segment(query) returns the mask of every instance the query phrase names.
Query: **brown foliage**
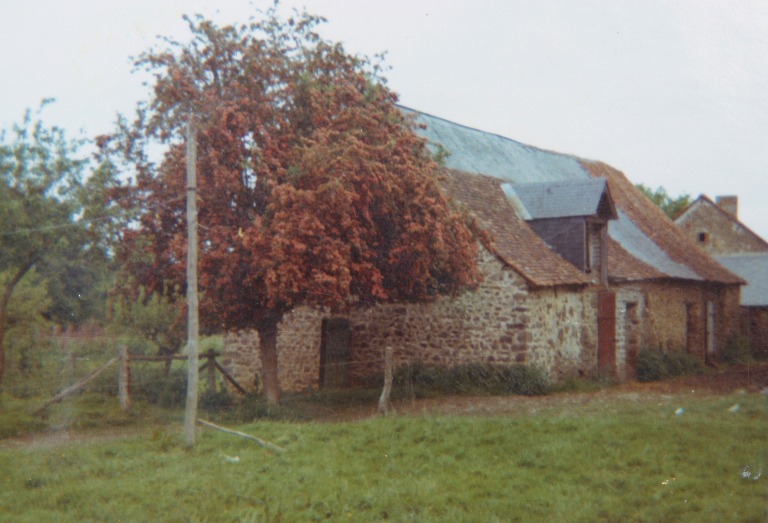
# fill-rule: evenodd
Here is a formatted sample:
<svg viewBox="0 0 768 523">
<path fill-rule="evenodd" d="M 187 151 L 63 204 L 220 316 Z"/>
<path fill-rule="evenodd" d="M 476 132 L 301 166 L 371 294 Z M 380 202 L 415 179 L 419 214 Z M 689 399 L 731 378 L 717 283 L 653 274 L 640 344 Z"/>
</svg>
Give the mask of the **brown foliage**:
<svg viewBox="0 0 768 523">
<path fill-rule="evenodd" d="M 200 260 L 201 310 L 203 322 L 214 328 L 257 328 L 302 303 L 338 309 L 382 301 L 422 301 L 471 288 L 481 280 L 475 264 L 477 243 L 464 214 L 443 195 L 437 182 L 438 169 L 424 141 L 413 132 L 413 123 L 395 106 L 397 97 L 378 76 L 378 66 L 367 59 L 350 56 L 341 46 L 321 40 L 313 30 L 321 20 L 303 13 L 283 22 L 272 10 L 264 20 L 240 27 L 219 27 L 199 18 L 188 22 L 194 38 L 191 43 L 145 54 L 136 64 L 155 74 L 154 96 L 139 110 L 137 120 L 102 144 L 121 154 L 137 177 L 124 198 L 143 210 L 138 227 L 124 232 L 123 258 L 131 275 L 152 290 L 183 288 L 186 252 L 184 151 L 182 125 L 191 112 L 198 119 L 198 190 L 201 251 Z M 162 161 L 155 165 L 146 158 L 152 140 L 167 144 Z"/>
</svg>

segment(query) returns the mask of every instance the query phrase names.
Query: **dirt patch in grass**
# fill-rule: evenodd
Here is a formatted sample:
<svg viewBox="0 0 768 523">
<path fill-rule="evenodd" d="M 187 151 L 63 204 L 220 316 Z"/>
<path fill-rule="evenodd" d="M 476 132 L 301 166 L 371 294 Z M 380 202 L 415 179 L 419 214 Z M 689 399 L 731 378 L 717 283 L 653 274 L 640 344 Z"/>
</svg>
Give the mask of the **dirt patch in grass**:
<svg viewBox="0 0 768 523">
<path fill-rule="evenodd" d="M 452 396 L 396 401 L 392 407 L 396 414 L 409 416 L 432 415 L 467 416 L 528 415 L 544 411 L 558 411 L 564 414 L 590 410 L 605 412 L 619 411 L 628 405 L 649 402 L 668 404 L 673 410 L 684 405 L 687 400 L 715 395 L 722 396 L 765 392 L 768 396 L 768 362 L 750 365 L 728 366 L 712 369 L 701 375 L 680 377 L 659 382 L 629 382 L 590 392 L 556 393 L 543 396 Z M 23 437 L 0 440 L 0 448 L 24 447 L 43 448 L 121 439 L 159 431 L 171 432 L 182 426 L 150 425 L 84 430 L 67 430 L 30 434 Z M 378 415 L 376 402 L 344 406 L 317 406 L 311 417 L 316 422 L 343 422 L 364 420 Z"/>
<path fill-rule="evenodd" d="M 543 410 L 558 409 L 567 412 L 586 406 L 614 410 L 628 403 L 651 402 L 677 404 L 688 398 L 710 395 L 725 395 L 768 391 L 768 362 L 750 365 L 726 366 L 708 369 L 704 374 L 674 378 L 663 381 L 642 383 L 634 381 L 604 388 L 594 392 L 558 393 L 542 396 L 453 396 L 397 401 L 393 406 L 396 413 L 404 415 L 460 415 L 479 416 L 532 414 Z M 377 415 L 376 406 L 351 406 L 317 414 L 318 420 L 332 422 L 358 420 Z"/>
<path fill-rule="evenodd" d="M 0 440 L 0 449 L 21 448 L 48 448 L 74 446 L 83 443 L 94 443 L 102 441 L 112 441 L 120 439 L 125 439 L 167 429 L 167 427 L 157 426 L 153 427 L 144 426 L 140 427 L 115 427 L 88 429 L 66 430 L 60 430 L 48 432 L 41 432 L 26 434 L 22 436 Z"/>
</svg>

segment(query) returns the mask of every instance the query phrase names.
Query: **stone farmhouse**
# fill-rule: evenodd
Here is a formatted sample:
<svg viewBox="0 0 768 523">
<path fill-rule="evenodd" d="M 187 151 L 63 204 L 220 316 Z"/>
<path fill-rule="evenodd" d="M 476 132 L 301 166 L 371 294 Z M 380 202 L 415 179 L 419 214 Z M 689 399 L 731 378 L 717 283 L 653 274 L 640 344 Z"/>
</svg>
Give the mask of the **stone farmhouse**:
<svg viewBox="0 0 768 523">
<path fill-rule="evenodd" d="M 688 206 L 674 221 L 697 244 L 724 266 L 744 279 L 748 283 L 742 288 L 739 332 L 751 345 L 753 354 L 768 358 L 768 243 L 739 220 L 738 215 L 738 196 L 717 196 L 714 202 L 703 194 Z"/>
<path fill-rule="evenodd" d="M 288 314 L 278 329 L 278 362 L 281 387 L 286 391 L 353 386 L 371 375 L 382 374 L 384 347 L 393 346 L 396 365 L 418 362 L 431 367 L 473 363 L 537 365 L 553 379 L 602 373 L 622 379 L 634 378 L 639 350 L 683 351 L 702 359 L 710 358 L 738 326 L 740 285 L 745 282 L 705 254 L 619 172 L 606 164 L 539 149 L 499 136 L 403 108 L 414 116 L 422 134 L 437 151 L 446 152 L 444 189 L 472 213 L 492 239 L 478 260 L 485 280 L 477 290 L 427 304 L 386 304 L 335 315 L 305 307 Z M 242 384 L 251 384 L 260 367 L 255 333 L 233 333 L 225 338 L 223 363 Z"/>
</svg>

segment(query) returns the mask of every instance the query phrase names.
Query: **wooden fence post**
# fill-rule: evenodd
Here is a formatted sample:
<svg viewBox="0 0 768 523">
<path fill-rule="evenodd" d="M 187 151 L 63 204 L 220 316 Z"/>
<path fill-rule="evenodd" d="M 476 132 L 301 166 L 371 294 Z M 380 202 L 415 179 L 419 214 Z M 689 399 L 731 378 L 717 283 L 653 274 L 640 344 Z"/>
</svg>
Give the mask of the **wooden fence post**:
<svg viewBox="0 0 768 523">
<path fill-rule="evenodd" d="M 119 350 L 118 392 L 121 409 L 125 411 L 130 408 L 130 369 L 129 352 L 127 346 L 121 346 Z"/>
<path fill-rule="evenodd" d="M 385 347 L 385 360 L 384 387 L 378 403 L 379 414 L 387 415 L 391 406 L 390 397 L 393 379 L 393 350 L 391 346 Z"/>
</svg>

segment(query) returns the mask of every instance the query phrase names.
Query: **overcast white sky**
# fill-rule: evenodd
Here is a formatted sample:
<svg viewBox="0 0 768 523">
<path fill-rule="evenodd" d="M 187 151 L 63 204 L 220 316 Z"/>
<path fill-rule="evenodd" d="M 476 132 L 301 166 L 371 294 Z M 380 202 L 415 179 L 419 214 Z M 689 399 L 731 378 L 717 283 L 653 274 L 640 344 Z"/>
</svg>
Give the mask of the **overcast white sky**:
<svg viewBox="0 0 768 523">
<path fill-rule="evenodd" d="M 768 240 L 768 1 L 649 0 L 310 0 L 280 2 L 284 10 L 301 6 L 330 20 L 321 31 L 326 38 L 343 42 L 350 52 L 372 55 L 386 50 L 389 83 L 406 106 L 533 145 L 606 162 L 623 171 L 633 182 L 656 187 L 662 185 L 672 194 L 738 194 L 741 219 Z M 81 130 L 88 136 L 110 131 L 117 112 L 130 114 L 137 100 L 148 97 L 140 77 L 132 73 L 130 57 L 149 48 L 160 34 L 185 41 L 187 34 L 181 15 L 200 13 L 221 23 L 241 22 L 273 0 L 3 0 L 0 9 L 0 127 L 7 128 L 47 96 L 58 100 L 43 113 L 46 123 L 60 125 L 74 135 Z"/>
</svg>

